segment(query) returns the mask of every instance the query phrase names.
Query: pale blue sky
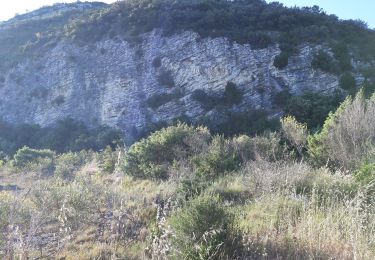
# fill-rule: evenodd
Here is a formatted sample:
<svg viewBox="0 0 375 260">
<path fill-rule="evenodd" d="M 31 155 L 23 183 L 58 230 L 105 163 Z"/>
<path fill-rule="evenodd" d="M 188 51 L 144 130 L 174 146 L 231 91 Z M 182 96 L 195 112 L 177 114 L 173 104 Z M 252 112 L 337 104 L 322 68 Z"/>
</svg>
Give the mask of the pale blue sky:
<svg viewBox="0 0 375 260">
<path fill-rule="evenodd" d="M 368 24 L 370 28 L 375 28 L 375 0 L 267 0 L 267 2 L 278 2 L 282 3 L 287 6 L 298 6 L 300 7 L 317 5 L 324 9 L 328 14 L 333 14 L 337 15 L 341 19 L 360 19 L 364 21 Z"/>
</svg>

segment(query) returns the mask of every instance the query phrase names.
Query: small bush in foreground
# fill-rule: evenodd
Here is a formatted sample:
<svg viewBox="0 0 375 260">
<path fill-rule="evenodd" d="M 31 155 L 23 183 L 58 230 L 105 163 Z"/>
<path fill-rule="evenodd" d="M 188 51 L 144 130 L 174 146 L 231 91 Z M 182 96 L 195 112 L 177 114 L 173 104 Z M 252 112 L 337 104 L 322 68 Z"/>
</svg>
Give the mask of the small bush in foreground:
<svg viewBox="0 0 375 260">
<path fill-rule="evenodd" d="M 175 259 L 223 259 L 231 257 L 232 244 L 231 233 L 231 217 L 221 203 L 218 198 L 214 197 L 203 196 L 190 201 L 187 206 L 175 213 L 170 219 L 170 223 L 175 234 L 172 240 L 173 250 L 173 255 Z"/>
</svg>

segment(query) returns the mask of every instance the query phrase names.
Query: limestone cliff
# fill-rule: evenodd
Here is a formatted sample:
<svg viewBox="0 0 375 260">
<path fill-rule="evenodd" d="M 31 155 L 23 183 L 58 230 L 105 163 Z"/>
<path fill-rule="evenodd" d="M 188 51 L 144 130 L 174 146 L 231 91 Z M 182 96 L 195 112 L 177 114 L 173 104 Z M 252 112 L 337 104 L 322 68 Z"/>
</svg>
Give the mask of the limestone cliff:
<svg viewBox="0 0 375 260">
<path fill-rule="evenodd" d="M 196 120 L 200 117 L 215 112 L 205 110 L 201 103 L 190 98 L 194 90 L 201 89 L 210 94 L 221 96 L 228 82 L 235 83 L 244 96 L 241 103 L 227 108 L 234 111 L 252 108 L 262 108 L 276 113 L 280 111 L 272 109 L 271 98 L 273 94 L 287 88 L 297 94 L 307 90 L 330 92 L 338 87 L 338 77 L 311 68 L 311 60 L 318 46 L 301 46 L 300 54 L 292 57 L 285 69 L 279 70 L 273 66 L 273 59 L 281 52 L 276 45 L 263 49 L 255 50 L 249 45 L 236 44 L 224 38 L 200 38 L 196 33 L 186 32 L 168 37 L 164 37 L 155 29 L 152 33 L 144 35 L 141 44 L 133 45 L 119 39 L 102 41 L 81 47 L 69 42 L 61 42 L 41 56 L 26 60 L 6 73 L 0 92 L 0 116 L 9 122 L 18 123 L 23 122 L 47 125 L 66 117 L 71 117 L 89 124 L 104 124 L 124 129 L 130 136 L 141 130 L 150 122 L 169 121 L 181 116 L 186 116 Z M 150 108 L 146 102 L 152 97 L 169 94 L 170 98 L 156 108 Z M 171 78 L 172 82 L 170 86 L 163 85 L 162 76 Z"/>
</svg>

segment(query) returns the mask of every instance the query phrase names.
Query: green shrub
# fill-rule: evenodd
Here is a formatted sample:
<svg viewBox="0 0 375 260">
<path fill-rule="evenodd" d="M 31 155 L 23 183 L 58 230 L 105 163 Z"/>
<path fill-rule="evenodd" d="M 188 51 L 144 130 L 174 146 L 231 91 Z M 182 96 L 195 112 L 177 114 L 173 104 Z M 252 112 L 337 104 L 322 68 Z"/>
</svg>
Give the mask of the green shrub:
<svg viewBox="0 0 375 260">
<path fill-rule="evenodd" d="M 373 140 L 375 140 L 375 133 L 373 130 L 375 127 L 373 116 L 375 112 L 375 98 L 365 99 L 363 91 L 360 91 L 354 99 L 348 97 L 335 112 L 330 114 L 326 120 L 321 131 L 308 138 L 308 150 L 313 162 L 317 164 L 324 165 L 328 162 L 333 166 L 342 167 L 348 169 L 353 169 L 359 166 L 362 162 L 370 157 L 373 152 Z"/>
<path fill-rule="evenodd" d="M 319 69 L 325 72 L 332 73 L 337 73 L 338 71 L 335 63 L 332 57 L 324 51 L 322 50 L 318 50 L 320 51 L 316 54 L 315 54 L 311 64 L 314 69 Z"/>
<path fill-rule="evenodd" d="M 52 104 L 59 106 L 62 105 L 65 101 L 65 97 L 62 95 L 60 95 L 56 97 L 52 102 Z"/>
<path fill-rule="evenodd" d="M 202 106 L 203 106 L 207 109 L 211 109 L 213 106 L 214 108 L 214 104 L 211 104 L 209 95 L 203 90 L 201 89 L 197 89 L 192 92 L 191 97 L 194 101 L 200 102 Z"/>
<path fill-rule="evenodd" d="M 141 140 L 130 147 L 125 156 L 124 170 L 126 174 L 142 178 L 168 178 L 168 167 L 178 158 L 186 158 L 200 151 L 200 147 L 205 145 L 210 140 L 210 132 L 205 128 L 197 127 L 197 128 L 189 126 L 185 124 L 177 124 L 179 125 L 165 128 L 152 134 L 147 138 Z"/>
<path fill-rule="evenodd" d="M 285 113 L 295 117 L 297 121 L 304 123 L 311 129 L 318 128 L 322 126 L 326 118 L 330 112 L 335 110 L 340 104 L 343 100 L 343 98 L 341 94 L 337 92 L 330 95 L 319 94 L 319 93 L 306 92 L 300 96 L 293 96 L 288 99 L 284 108 Z"/>
<path fill-rule="evenodd" d="M 308 137 L 308 152 L 312 160 L 312 163 L 316 165 L 320 165 L 320 166 L 324 165 L 328 162 L 330 157 L 328 152 L 329 148 L 326 142 L 328 138 L 330 130 L 335 127 L 341 114 L 345 111 L 352 101 L 349 96 L 340 106 L 335 112 L 331 112 L 328 116 L 325 121 L 322 130 Z"/>
<path fill-rule="evenodd" d="M 252 160 L 259 160 L 272 161 L 283 160 L 289 156 L 288 152 L 285 146 L 281 145 L 280 136 L 276 133 L 268 133 L 268 134 L 253 136 L 255 137 L 250 137 L 245 135 L 241 135 L 233 138 L 233 142 L 236 150 L 240 157 L 242 162 L 246 162 Z"/>
<path fill-rule="evenodd" d="M 352 74 L 349 72 L 345 72 L 340 78 L 340 79 L 339 83 L 341 88 L 347 91 L 351 94 L 352 94 L 355 92 L 356 88 L 356 81 Z"/>
<path fill-rule="evenodd" d="M 193 160 L 195 165 L 197 174 L 207 178 L 220 176 L 222 173 L 233 171 L 239 168 L 241 164 L 241 159 L 239 155 L 234 146 L 232 141 L 221 136 L 215 136 L 206 153 L 197 155 Z"/>
<path fill-rule="evenodd" d="M 152 62 L 152 66 L 156 68 L 162 67 L 161 66 L 162 64 L 161 59 L 160 57 L 155 57 Z"/>
<path fill-rule="evenodd" d="M 107 146 L 105 150 L 99 155 L 99 161 L 101 170 L 105 173 L 109 173 L 109 174 L 114 172 L 117 162 L 118 158 L 117 157 L 116 151 L 115 153 L 110 146 Z"/>
<path fill-rule="evenodd" d="M 175 87 L 175 84 L 173 76 L 171 71 L 162 70 L 159 75 L 158 78 L 158 82 L 163 86 L 168 87 L 166 88 L 171 88 Z"/>
<path fill-rule="evenodd" d="M 375 82 L 370 82 L 369 80 L 365 80 L 365 81 L 362 88 L 364 92 L 364 94 L 366 98 L 370 98 L 375 92 Z"/>
<path fill-rule="evenodd" d="M 274 60 L 273 64 L 276 68 L 281 69 L 285 68 L 288 64 L 288 60 L 290 55 L 286 52 L 282 52 L 274 58 Z"/>
<path fill-rule="evenodd" d="M 356 186 L 352 179 L 339 173 L 333 174 L 326 168 L 319 168 L 321 169 L 314 170 L 303 176 L 295 183 L 296 194 L 310 197 L 314 196 L 322 202 L 333 198 L 342 199 L 347 199 L 354 196 L 357 190 Z"/>
<path fill-rule="evenodd" d="M 91 152 L 82 151 L 74 153 L 72 152 L 62 154 L 57 157 L 55 161 L 56 166 L 55 167 L 55 175 L 62 178 L 66 179 L 70 179 L 73 178 L 75 173 L 85 164 L 89 162 L 92 157 L 90 153 Z"/>
<path fill-rule="evenodd" d="M 209 196 L 203 196 L 190 201 L 185 207 L 175 213 L 169 220 L 174 233 L 172 240 L 172 254 L 175 259 L 224 259 L 233 257 L 233 243 L 231 229 L 232 217 L 227 212 L 218 198 Z"/>
<path fill-rule="evenodd" d="M 340 42 L 333 45 L 332 50 L 336 59 L 339 61 L 340 68 L 343 72 L 352 70 L 353 68 L 351 63 L 351 59 L 349 55 L 349 51 L 347 46 L 345 42 Z"/>
<path fill-rule="evenodd" d="M 147 105 L 154 110 L 167 103 L 172 101 L 177 98 L 177 96 L 173 94 L 164 93 L 162 94 L 156 94 L 147 99 Z"/>
<path fill-rule="evenodd" d="M 207 110 L 210 110 L 221 103 L 222 103 L 222 98 L 220 97 L 215 96 L 207 94 L 204 90 L 198 89 L 196 91 L 195 89 L 191 95 L 191 98 L 196 101 L 200 103 L 203 108 Z"/>
<path fill-rule="evenodd" d="M 375 184 L 375 164 L 373 163 L 363 163 L 359 168 L 354 174 L 356 182 L 362 185 Z"/>
<path fill-rule="evenodd" d="M 49 149 L 60 153 L 72 151 L 89 150 L 100 150 L 109 145 L 113 148 L 122 143 L 122 134 L 120 130 L 104 126 L 89 128 L 81 122 L 68 118 L 58 121 L 55 125 L 43 128 L 37 125 L 24 124 L 14 125 L 0 120 L 0 151 L 2 151 L 8 155 L 12 155 L 19 149 L 25 145 L 34 149 Z"/>
<path fill-rule="evenodd" d="M 226 86 L 225 85 L 224 99 L 226 104 L 228 105 L 239 104 L 242 100 L 242 92 L 238 90 L 237 85 L 232 82 L 228 82 Z"/>
<path fill-rule="evenodd" d="M 194 176 L 190 179 L 184 179 L 179 182 L 176 192 L 177 196 L 176 194 L 177 199 L 183 202 L 187 201 L 193 198 L 197 197 L 202 194 L 211 183 L 211 180 L 207 180 L 207 179 L 200 176 Z"/>
<path fill-rule="evenodd" d="M 273 103 L 282 108 L 285 108 L 288 104 L 292 96 L 288 89 L 287 89 L 276 93 L 272 98 L 273 98 Z"/>
<path fill-rule="evenodd" d="M 288 116 L 281 119 L 281 127 L 283 134 L 283 135 L 291 146 L 297 150 L 298 154 L 302 156 L 302 152 L 306 147 L 308 135 L 309 135 L 308 130 L 306 125 L 304 124 L 299 123 L 295 118 L 291 116 Z"/>
<path fill-rule="evenodd" d="M 50 158 L 50 159 L 54 158 L 55 154 L 55 153 L 50 150 L 40 150 L 32 149 L 28 147 L 25 146 L 17 151 L 13 158 L 12 163 L 13 166 L 18 167 L 24 167 L 28 164 L 36 161 L 41 158 Z"/>
<path fill-rule="evenodd" d="M 275 130 L 279 128 L 279 120 L 275 119 L 268 119 L 269 114 L 263 110 L 249 110 L 242 112 L 227 112 L 226 115 L 228 119 L 223 122 L 218 124 L 214 121 L 209 121 L 204 123 L 215 133 L 222 134 L 226 136 L 232 136 L 238 134 L 246 134 L 251 135 L 260 134 L 267 130 L 271 131 Z"/>
</svg>

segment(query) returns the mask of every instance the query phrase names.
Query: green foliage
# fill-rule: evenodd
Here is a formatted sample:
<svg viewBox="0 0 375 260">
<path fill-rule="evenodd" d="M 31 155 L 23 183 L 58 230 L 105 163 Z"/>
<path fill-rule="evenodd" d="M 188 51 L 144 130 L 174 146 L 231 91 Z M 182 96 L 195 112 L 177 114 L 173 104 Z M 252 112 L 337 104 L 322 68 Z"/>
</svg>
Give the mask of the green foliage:
<svg viewBox="0 0 375 260">
<path fill-rule="evenodd" d="M 284 136 L 291 146 L 296 149 L 300 156 L 301 155 L 302 155 L 304 149 L 305 149 L 307 143 L 308 133 L 307 125 L 299 123 L 295 118 L 291 116 L 288 116 L 281 119 L 281 128 Z"/>
<path fill-rule="evenodd" d="M 162 64 L 161 59 L 160 57 L 155 57 L 152 62 L 152 66 L 155 68 L 157 68 L 161 67 Z"/>
<path fill-rule="evenodd" d="M 275 57 L 274 62 L 273 64 L 276 68 L 281 69 L 285 68 L 288 64 L 288 60 L 290 55 L 286 52 L 281 52 L 280 54 Z"/>
<path fill-rule="evenodd" d="M 0 120 L 0 150 L 7 154 L 12 155 L 21 147 L 26 146 L 37 149 L 49 149 L 59 153 L 71 151 L 79 151 L 85 149 L 99 150 L 104 148 L 108 145 L 114 148 L 117 144 L 121 144 L 122 133 L 118 130 L 103 126 L 89 129 L 83 123 L 67 118 L 69 119 L 60 120 L 53 126 L 42 128 L 37 125 L 22 124 L 20 125 L 13 125 Z"/>
<path fill-rule="evenodd" d="M 261 0 L 242 1 L 210 0 L 179 1 L 165 0 L 155 1 L 148 0 L 144 1 L 126 1 L 117 3 L 109 8 L 92 13 L 86 17 L 72 20 L 65 28 L 65 36 L 83 41 L 92 40 L 98 40 L 104 37 L 113 37 L 119 35 L 128 40 L 136 41 L 139 35 L 151 31 L 156 28 L 161 28 L 167 36 L 182 31 L 194 31 L 203 37 L 226 37 L 239 43 L 249 43 L 254 48 L 263 48 L 275 43 L 279 43 L 282 50 L 290 54 L 301 44 L 307 42 L 314 44 L 318 43 L 335 42 L 360 46 L 357 56 L 367 53 L 375 53 L 371 44 L 375 35 L 361 23 L 354 21 L 341 21 L 335 16 L 325 14 L 319 7 L 287 8 L 278 3 L 267 3 Z M 280 57 L 280 64 L 284 66 L 286 62 L 286 56 Z"/>
<path fill-rule="evenodd" d="M 65 101 L 65 99 L 63 95 L 60 95 L 56 97 L 52 102 L 52 104 L 59 106 L 63 104 Z"/>
<path fill-rule="evenodd" d="M 45 15 L 40 19 L 32 19 L 25 17 L 28 15 L 19 15 L 10 21 L 7 21 L 8 25 L 0 25 L 3 33 L 0 36 L 0 58 L 2 61 L 0 65 L 0 72 L 6 71 L 11 67 L 15 65 L 20 61 L 26 57 L 24 56 L 30 57 L 34 54 L 39 55 L 41 52 L 39 48 L 43 43 L 44 45 L 47 38 L 52 38 L 59 34 L 63 31 L 63 27 L 67 24 L 69 20 L 77 18 L 87 14 L 87 10 L 83 10 L 79 8 L 70 8 L 63 11 L 59 10 L 58 12 L 54 9 L 58 6 L 41 7 L 40 12 L 45 14 L 49 12 L 55 12 L 54 15 Z M 92 5 L 93 9 L 104 8 L 103 4 Z"/>
<path fill-rule="evenodd" d="M 216 107 L 229 107 L 233 105 L 241 103 L 243 94 L 238 88 L 235 83 L 229 81 L 225 87 L 225 88 L 224 92 L 222 96 L 210 94 L 208 94 L 203 90 L 200 89 L 194 90 L 191 96 L 192 99 L 201 103 L 201 104 L 206 110 L 210 110 Z"/>
<path fill-rule="evenodd" d="M 251 137 L 245 135 L 241 135 L 233 138 L 233 142 L 236 150 L 240 157 L 242 162 L 245 163 L 249 161 L 262 160 L 271 162 L 273 161 L 284 160 L 290 156 L 285 148 L 281 143 L 280 137 L 278 133 L 274 133 L 266 133 L 262 135 Z"/>
<path fill-rule="evenodd" d="M 295 117 L 297 121 L 304 123 L 311 129 L 317 128 L 321 126 L 329 113 L 337 108 L 342 100 L 342 95 L 339 93 L 335 93 L 331 95 L 327 95 L 316 93 L 310 92 L 306 92 L 300 96 L 291 96 L 286 93 L 279 96 L 280 102 L 283 106 L 284 110 L 286 114 L 291 115 Z"/>
<path fill-rule="evenodd" d="M 243 94 L 238 89 L 236 85 L 232 82 L 228 82 L 225 88 L 224 96 L 225 102 L 225 103 L 229 105 L 238 104 L 241 102 Z"/>
<path fill-rule="evenodd" d="M 172 75 L 171 71 L 162 70 L 159 75 L 158 78 L 158 82 L 163 86 L 168 87 L 166 88 L 171 88 L 175 87 L 175 84 L 174 79 Z M 156 65 L 158 65 L 157 63 Z"/>
<path fill-rule="evenodd" d="M 356 182 L 357 182 L 363 186 L 371 184 L 374 184 L 375 178 L 375 164 L 373 163 L 363 163 L 359 168 L 354 174 Z"/>
<path fill-rule="evenodd" d="M 351 59 L 350 57 L 348 48 L 345 42 L 340 42 L 333 45 L 332 50 L 336 59 L 338 60 L 340 69 L 342 72 L 351 71 L 353 68 L 351 63 Z"/>
<path fill-rule="evenodd" d="M 348 108 L 352 101 L 351 97 L 348 97 L 338 108 L 335 112 L 330 112 L 324 123 L 324 124 L 321 130 L 313 135 L 309 136 L 308 141 L 308 151 L 313 163 L 317 165 L 325 165 L 329 159 L 328 151 L 328 147 L 326 145 L 326 140 L 328 137 L 330 129 L 334 128 L 341 114 Z"/>
<path fill-rule="evenodd" d="M 226 136 L 232 136 L 238 134 L 244 134 L 253 135 L 262 133 L 267 130 L 272 131 L 278 129 L 279 125 L 279 121 L 275 119 L 269 119 L 267 111 L 259 110 L 251 110 L 243 112 L 228 112 L 224 115 L 227 119 L 226 121 L 218 124 L 215 122 L 202 122 L 206 125 L 215 133 L 222 134 Z"/>
<path fill-rule="evenodd" d="M 315 196 L 319 201 L 319 203 L 323 203 L 328 200 L 334 197 L 347 198 L 351 198 L 357 192 L 357 188 L 354 182 L 349 178 L 345 178 L 339 175 L 330 173 L 327 169 L 323 168 L 312 171 L 305 175 L 296 182 L 296 193 L 300 195 L 309 196 Z"/>
<path fill-rule="evenodd" d="M 227 212 L 220 201 L 217 197 L 203 196 L 191 201 L 183 208 L 175 213 L 169 221 L 175 233 L 172 243 L 174 248 L 173 256 L 177 259 L 222 259 L 231 257 L 231 242 L 231 227 L 232 217 Z"/>
<path fill-rule="evenodd" d="M 17 151 L 13 158 L 12 163 L 13 166 L 18 167 L 24 167 L 28 164 L 34 162 L 39 159 L 42 158 L 53 158 L 56 154 L 50 150 L 40 150 L 32 149 L 28 147 L 25 146 Z"/>
<path fill-rule="evenodd" d="M 163 105 L 176 99 L 180 96 L 173 93 L 167 94 L 169 93 L 164 93 L 162 94 L 156 94 L 147 99 L 147 105 L 151 108 L 155 110 L 156 109 Z"/>
<path fill-rule="evenodd" d="M 373 153 L 373 140 L 375 140 L 373 116 L 375 112 L 375 101 L 374 96 L 367 100 L 362 90 L 353 98 L 347 98 L 338 109 L 335 113 L 331 113 L 327 119 L 321 131 L 312 136 L 309 140 L 309 150 L 311 157 L 315 163 L 324 164 L 328 162 L 333 166 L 340 167 L 347 169 L 354 169 L 370 158 Z"/>
<path fill-rule="evenodd" d="M 208 142 L 210 138 L 210 134 L 207 129 L 198 127 L 198 128 L 191 127 L 185 124 L 178 124 L 177 126 L 173 126 L 157 131 L 149 136 L 148 138 L 141 140 L 130 147 L 125 156 L 124 170 L 126 174 L 141 178 L 159 178 L 164 179 L 168 178 L 168 168 L 174 161 L 182 156 L 187 157 L 191 156 L 195 150 L 199 150 L 200 146 Z"/>
<path fill-rule="evenodd" d="M 196 168 L 196 173 L 200 176 L 212 178 L 222 175 L 223 173 L 233 171 L 239 168 L 241 164 L 241 159 L 233 144 L 230 140 L 226 139 L 222 136 L 215 136 L 212 141 L 206 153 L 197 155 L 193 160 Z"/>
<path fill-rule="evenodd" d="M 106 173 L 110 174 L 114 172 L 117 162 L 118 158 L 117 157 L 116 151 L 115 153 L 110 146 L 107 146 L 103 152 L 100 155 L 99 159 L 100 163 L 100 167 L 103 172 Z"/>
<path fill-rule="evenodd" d="M 339 83 L 341 88 L 349 92 L 350 94 L 354 94 L 356 90 L 356 81 L 353 75 L 349 72 L 345 72 L 343 75 L 341 75 Z"/>
<path fill-rule="evenodd" d="M 89 152 L 83 151 L 82 151 L 74 153 L 72 152 L 62 154 L 55 158 L 55 169 L 54 173 L 55 175 L 64 179 L 71 179 L 73 178 L 75 173 L 84 165 L 89 162 L 92 158 L 91 154 Z"/>
<path fill-rule="evenodd" d="M 288 89 L 285 89 L 281 91 L 274 94 L 273 99 L 273 103 L 278 106 L 282 108 L 283 108 L 287 107 L 290 100 L 292 96 L 292 95 Z"/>
<path fill-rule="evenodd" d="M 362 87 L 364 94 L 366 98 L 370 98 L 375 92 L 375 82 L 372 82 L 368 80 L 365 80 L 365 81 Z"/>
<path fill-rule="evenodd" d="M 315 69 L 319 69 L 325 72 L 336 74 L 338 72 L 337 67 L 333 59 L 329 54 L 322 50 L 318 50 L 320 51 L 316 54 L 315 55 L 312 61 L 312 67 Z"/>
</svg>

